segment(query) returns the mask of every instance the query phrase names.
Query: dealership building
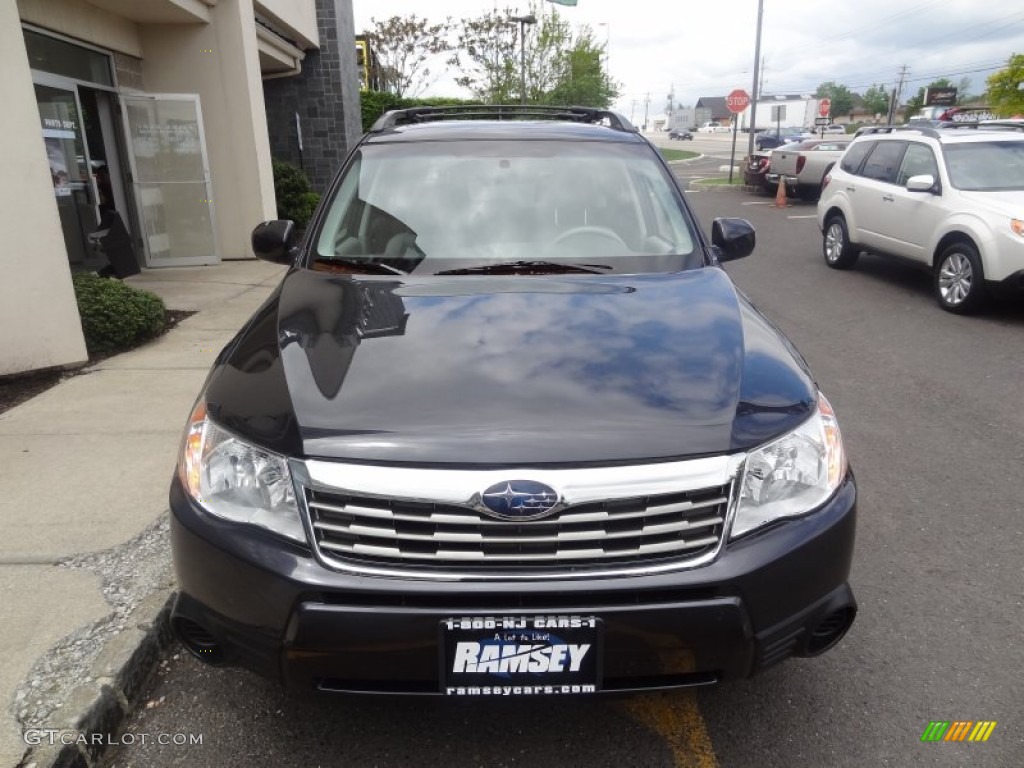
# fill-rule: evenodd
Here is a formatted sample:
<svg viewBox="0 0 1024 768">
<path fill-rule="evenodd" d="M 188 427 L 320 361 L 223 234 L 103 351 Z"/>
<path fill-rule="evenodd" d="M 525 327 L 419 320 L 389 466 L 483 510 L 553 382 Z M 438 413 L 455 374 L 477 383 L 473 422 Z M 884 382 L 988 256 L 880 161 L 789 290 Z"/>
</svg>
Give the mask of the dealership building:
<svg viewBox="0 0 1024 768">
<path fill-rule="evenodd" d="M 271 156 L 301 163 L 320 192 L 360 132 L 358 81 L 351 0 L 9 0 L 0 4 L 0 102 L 4 103 L 4 170 L 0 187 L 0 227 L 6 242 L 0 252 L 0 376 L 84 362 L 87 357 L 71 279 L 76 271 L 95 271 L 109 262 L 132 269 L 208 265 L 251 256 L 248 234 L 257 222 L 276 217 Z M 119 263 L 109 252 L 112 232 L 122 232 Z"/>
</svg>

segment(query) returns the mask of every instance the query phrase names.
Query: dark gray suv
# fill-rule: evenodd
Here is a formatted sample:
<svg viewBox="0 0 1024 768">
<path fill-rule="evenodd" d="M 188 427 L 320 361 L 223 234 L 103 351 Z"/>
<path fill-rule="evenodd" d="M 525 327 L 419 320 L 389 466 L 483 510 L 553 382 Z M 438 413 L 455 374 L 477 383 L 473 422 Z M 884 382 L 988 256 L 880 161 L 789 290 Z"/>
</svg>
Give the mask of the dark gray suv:
<svg viewBox="0 0 1024 768">
<path fill-rule="evenodd" d="M 295 686 L 331 691 L 469 696 L 575 694 L 686 686 L 748 676 L 788 657 L 818 655 L 839 641 L 855 618 L 856 606 L 848 581 L 854 542 L 856 492 L 834 412 L 792 345 L 737 290 L 718 263 L 748 255 L 754 246 L 753 229 L 743 220 L 717 219 L 707 240 L 660 153 L 621 116 L 597 109 L 482 107 L 387 113 L 350 154 L 301 242 L 288 221 L 264 222 L 252 235 L 257 256 L 291 266 L 280 285 L 218 357 L 191 415 L 170 494 L 174 559 L 180 587 L 172 622 L 184 645 L 204 662 L 242 665 Z"/>
</svg>

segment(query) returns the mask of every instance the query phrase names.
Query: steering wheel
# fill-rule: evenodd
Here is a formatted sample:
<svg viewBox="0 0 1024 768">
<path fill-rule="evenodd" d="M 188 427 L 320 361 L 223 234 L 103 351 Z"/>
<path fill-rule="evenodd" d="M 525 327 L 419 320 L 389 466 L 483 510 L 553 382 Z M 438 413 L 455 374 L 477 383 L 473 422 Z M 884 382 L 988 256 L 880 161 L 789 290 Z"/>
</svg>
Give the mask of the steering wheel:
<svg viewBox="0 0 1024 768">
<path fill-rule="evenodd" d="M 561 233 L 549 243 L 548 249 L 556 248 L 571 239 L 583 237 L 593 237 L 602 238 L 613 243 L 621 249 L 624 254 L 630 251 L 629 247 L 623 239 L 613 230 L 608 228 L 595 226 L 577 226 L 569 229 Z"/>
</svg>

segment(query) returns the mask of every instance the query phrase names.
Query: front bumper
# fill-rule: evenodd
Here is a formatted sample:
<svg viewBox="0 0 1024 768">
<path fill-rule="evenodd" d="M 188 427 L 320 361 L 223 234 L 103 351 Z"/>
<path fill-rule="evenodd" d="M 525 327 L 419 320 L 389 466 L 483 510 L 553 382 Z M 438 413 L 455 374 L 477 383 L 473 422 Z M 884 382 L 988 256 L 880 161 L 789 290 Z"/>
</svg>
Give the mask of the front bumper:
<svg viewBox="0 0 1024 768">
<path fill-rule="evenodd" d="M 619 691 L 692 685 L 746 677 L 792 655 L 815 655 L 837 642 L 853 619 L 857 605 L 847 582 L 855 537 L 856 489 L 851 475 L 827 504 L 810 515 L 782 523 L 726 545 L 717 561 L 699 568 L 649 576 L 516 582 L 432 581 L 350 575 L 327 570 L 307 550 L 256 529 L 210 518 L 185 496 L 176 478 L 171 486 L 171 536 L 180 592 L 171 618 L 177 632 L 192 652 L 205 661 L 241 666 L 300 688 L 377 693 L 441 693 L 439 623 L 453 617 L 568 615 L 594 615 L 602 621 L 602 691 Z"/>
</svg>

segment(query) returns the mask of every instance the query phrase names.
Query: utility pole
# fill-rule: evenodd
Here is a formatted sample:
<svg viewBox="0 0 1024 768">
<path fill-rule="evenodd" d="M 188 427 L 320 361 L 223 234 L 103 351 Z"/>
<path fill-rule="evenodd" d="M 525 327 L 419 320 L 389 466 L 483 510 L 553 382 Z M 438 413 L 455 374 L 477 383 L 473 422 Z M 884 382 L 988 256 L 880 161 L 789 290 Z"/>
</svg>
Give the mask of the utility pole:
<svg viewBox="0 0 1024 768">
<path fill-rule="evenodd" d="M 750 124 L 748 138 L 748 156 L 753 155 L 756 129 L 756 110 L 758 101 L 760 97 L 759 84 L 760 65 L 761 53 L 760 55 L 763 12 L 763 0 L 758 0 L 758 10 L 754 59 L 754 67 L 752 87 L 753 92 L 750 105 Z"/>
<path fill-rule="evenodd" d="M 636 98 L 633 98 L 632 100 L 630 118 L 631 123 L 635 124 L 635 115 L 637 104 Z"/>
<path fill-rule="evenodd" d="M 899 74 L 899 80 L 892 94 L 887 117 L 887 124 L 890 125 L 894 124 L 896 115 L 900 101 L 901 93 L 905 78 L 909 73 L 908 66 L 904 64 Z"/>
<path fill-rule="evenodd" d="M 645 106 L 644 115 L 643 130 L 647 132 L 648 118 L 648 113 L 650 98 L 649 91 L 645 96 Z"/>
</svg>

